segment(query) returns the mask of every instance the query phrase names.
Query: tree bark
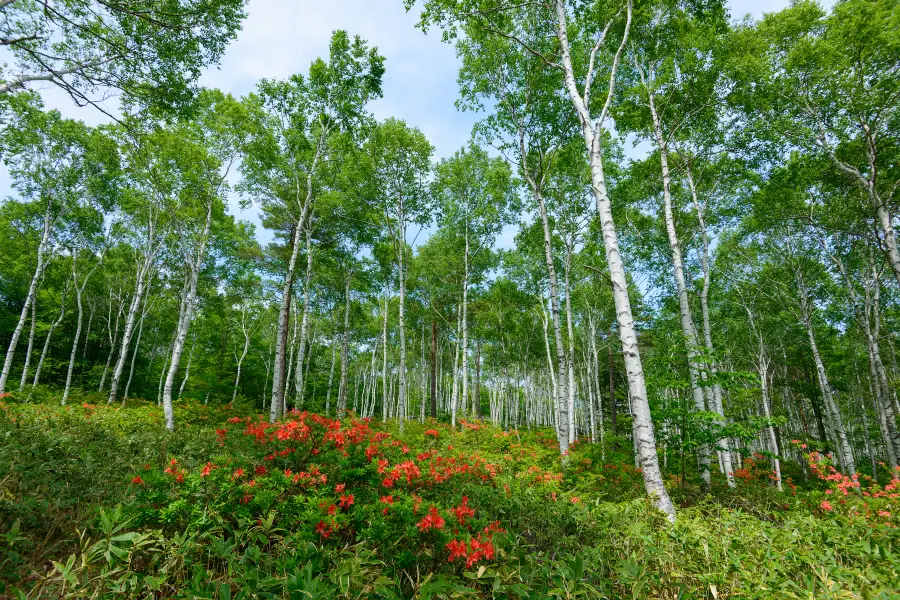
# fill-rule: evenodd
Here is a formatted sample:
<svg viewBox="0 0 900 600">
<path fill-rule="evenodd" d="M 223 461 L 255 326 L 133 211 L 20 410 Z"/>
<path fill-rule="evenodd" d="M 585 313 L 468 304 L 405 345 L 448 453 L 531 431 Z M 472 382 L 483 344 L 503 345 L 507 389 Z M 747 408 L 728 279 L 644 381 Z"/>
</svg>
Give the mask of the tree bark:
<svg viewBox="0 0 900 600">
<path fill-rule="evenodd" d="M 3 369 L 0 373 L 0 396 L 5 392 L 17 344 L 32 304 L 35 300 L 39 282 L 47 265 L 46 256 L 52 227 L 51 208 L 51 203 L 48 201 L 43 220 L 43 228 L 41 240 L 38 246 L 36 267 L 16 327 L 10 340 L 4 361 Z"/>
<path fill-rule="evenodd" d="M 705 411 L 706 407 L 704 391 L 700 384 L 701 374 L 697 350 L 699 343 L 688 296 L 682 252 L 676 229 L 671 197 L 671 177 L 668 162 L 668 152 L 667 141 L 663 133 L 659 116 L 656 109 L 654 94 L 645 80 L 643 71 L 636 62 L 642 81 L 648 93 L 648 100 L 657 146 L 660 156 L 663 187 L 664 217 L 678 299 L 681 329 L 687 355 L 689 376 L 695 409 L 699 412 Z M 702 478 L 707 489 L 711 484 L 711 478 L 709 448 L 701 445 L 698 450 Z"/>
<path fill-rule="evenodd" d="M 63 320 L 65 316 L 66 298 L 68 291 L 68 281 L 61 297 L 60 312 L 58 318 L 52 323 L 46 337 L 39 360 L 37 364 L 31 389 L 27 398 L 30 400 L 34 388 L 38 385 L 43 365 L 48 353 L 53 333 Z"/>
<path fill-rule="evenodd" d="M 30 330 L 21 377 L 18 390 L 21 393 L 24 389 L 30 370 L 30 364 L 33 351 L 37 320 L 36 317 L 36 310 L 37 300 L 36 296 L 34 300 L 31 304 L 31 317 Z"/>
<path fill-rule="evenodd" d="M 79 285 L 77 274 L 77 258 L 78 252 L 77 248 L 72 257 L 72 277 L 76 300 L 77 313 L 76 328 L 71 350 L 66 379 L 61 405 L 65 406 L 70 392 L 73 373 L 81 331 L 83 319 L 83 309 L 82 298 L 87 285 L 94 271 L 99 267 L 103 260 L 105 253 L 100 257 L 97 263 L 86 275 L 84 279 Z M 85 347 L 87 344 L 87 336 L 86 334 Z"/>
<path fill-rule="evenodd" d="M 431 380 L 430 381 L 430 415 L 432 419 L 437 419 L 437 324 L 436 319 L 432 316 L 431 323 L 431 344 L 430 367 Z"/>
<path fill-rule="evenodd" d="M 304 362 L 306 341 L 308 336 L 309 328 L 310 286 L 313 267 L 313 256 L 311 239 L 312 235 L 310 226 L 306 228 L 306 246 L 307 262 L 303 290 L 303 309 L 301 321 L 300 344 L 298 350 L 298 354 L 295 369 L 295 406 L 301 406 L 303 401 L 304 381 L 304 375 L 302 367 Z"/>
<path fill-rule="evenodd" d="M 653 497 L 659 510 L 666 514 L 670 521 L 675 519 L 675 508 L 665 488 L 656 451 L 655 437 L 632 311 L 628 294 L 628 284 L 623 261 L 620 252 L 607 189 L 601 151 L 601 132 L 613 94 L 616 70 L 630 30 L 632 15 L 631 0 L 627 3 L 627 19 L 622 41 L 612 62 L 609 93 L 603 110 L 595 122 L 589 111 L 590 101 L 580 95 L 570 53 L 567 26 L 567 5 L 565 0 L 555 0 L 557 26 L 556 33 L 560 46 L 565 86 L 580 121 L 590 165 L 592 188 L 600 221 L 606 256 L 613 288 L 613 295 L 624 359 L 634 411 L 633 432 L 636 454 L 641 465 L 645 488 L 649 496 Z M 589 72 L 585 96 L 590 94 L 590 82 L 594 74 Z"/>
<path fill-rule="evenodd" d="M 398 225 L 399 233 L 399 240 L 397 240 L 398 258 L 398 268 L 399 290 L 398 325 L 400 341 L 400 352 L 398 382 L 398 416 L 401 433 L 403 429 L 407 410 L 406 367 L 406 357 L 407 351 L 406 346 L 405 313 L 406 275 L 404 262 L 406 229 L 403 205 L 401 197 L 400 202 L 400 217 Z"/>
<path fill-rule="evenodd" d="M 204 227 L 199 242 L 199 247 L 185 252 L 188 269 L 188 284 L 186 288 L 186 296 L 183 302 L 169 368 L 163 392 L 163 404 L 166 428 L 170 431 L 174 431 L 174 413 L 172 403 L 172 390 L 175 377 L 179 367 L 182 354 L 188 331 L 192 322 L 196 301 L 197 289 L 200 271 L 205 259 L 207 243 L 212 223 L 213 197 L 208 198 Z M 187 243 L 186 239 L 182 241 L 183 245 Z"/>
<path fill-rule="evenodd" d="M 343 418 L 347 409 L 347 400 L 348 392 L 347 385 L 348 377 L 349 343 L 349 314 L 351 305 L 350 292 L 350 287 L 352 275 L 352 271 L 348 271 L 346 279 L 345 290 L 345 303 L 344 326 L 341 351 L 341 363 L 340 382 L 337 413 L 338 418 Z"/>
<path fill-rule="evenodd" d="M 689 162 L 685 167 L 685 172 L 700 227 L 702 248 L 701 257 L 701 266 L 703 273 L 703 284 L 700 294 L 700 299 L 705 347 L 709 355 L 708 364 L 711 375 L 714 380 L 711 387 L 711 397 L 714 411 L 718 414 L 717 426 L 722 427 L 726 426 L 722 389 L 716 378 L 718 374 L 718 366 L 715 356 L 715 350 L 712 339 L 709 303 L 709 295 L 711 284 L 710 243 L 703 210 L 699 201 Z M 733 465 L 730 446 L 730 440 L 726 437 L 717 441 L 721 448 L 719 452 L 721 464 L 728 486 L 734 488 Z"/>
<path fill-rule="evenodd" d="M 819 385 L 827 412 L 837 437 L 837 443 L 840 461 L 844 468 L 852 476 L 856 471 L 854 456 L 846 432 L 840 410 L 835 401 L 831 390 L 826 371 L 819 352 L 815 337 L 811 316 L 811 310 L 807 290 L 802 276 L 798 270 L 794 270 L 800 299 L 801 316 L 803 324 L 806 329 L 816 369 Z"/>
</svg>

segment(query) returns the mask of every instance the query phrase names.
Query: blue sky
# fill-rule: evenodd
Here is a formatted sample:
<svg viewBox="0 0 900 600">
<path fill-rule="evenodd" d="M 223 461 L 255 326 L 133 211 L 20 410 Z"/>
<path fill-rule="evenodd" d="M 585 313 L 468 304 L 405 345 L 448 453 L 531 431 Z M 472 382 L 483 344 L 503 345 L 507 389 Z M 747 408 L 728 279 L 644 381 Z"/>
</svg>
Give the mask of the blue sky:
<svg viewBox="0 0 900 600">
<path fill-rule="evenodd" d="M 480 117 L 471 113 L 461 113 L 456 110 L 458 64 L 453 47 L 442 42 L 438 30 L 425 34 L 415 27 L 418 15 L 416 10 L 406 13 L 402 0 L 248 0 L 248 16 L 238 37 L 229 47 L 220 64 L 205 71 L 200 83 L 240 96 L 252 91 L 260 78 L 284 78 L 296 72 L 306 72 L 311 61 L 327 54 L 332 30 L 343 29 L 361 36 L 377 47 L 387 59 L 383 98 L 375 102 L 371 107 L 377 118 L 397 117 L 422 130 L 434 145 L 437 157 L 449 156 L 468 141 L 473 123 Z M 108 120 L 103 114 L 91 108 L 79 109 L 57 90 L 48 88 L 43 92 L 48 107 L 59 109 L 66 115 L 94 125 Z M 790 0 L 730 0 L 729 6 L 733 18 L 749 13 L 758 18 L 765 12 L 778 10 L 788 5 Z M 272 236 L 260 227 L 256 207 L 241 211 L 235 199 L 231 204 L 232 211 L 241 218 L 257 224 L 258 236 L 264 244 Z M 498 242 L 503 247 L 510 247 L 515 228 L 509 227 Z M 8 176 L 0 167 L 0 191 L 9 190 Z"/>
</svg>

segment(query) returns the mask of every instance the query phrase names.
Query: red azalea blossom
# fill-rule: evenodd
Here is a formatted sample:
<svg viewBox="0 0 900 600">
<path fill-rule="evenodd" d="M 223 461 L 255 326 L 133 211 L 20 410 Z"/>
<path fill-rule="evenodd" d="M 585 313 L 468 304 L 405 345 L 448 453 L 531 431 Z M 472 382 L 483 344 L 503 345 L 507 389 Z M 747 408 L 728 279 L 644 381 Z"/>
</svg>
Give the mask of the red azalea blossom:
<svg viewBox="0 0 900 600">
<path fill-rule="evenodd" d="M 465 558 L 467 553 L 467 546 L 465 542 L 457 540 L 452 540 L 445 546 L 449 552 L 448 562 L 454 562 L 456 558 Z"/>
<path fill-rule="evenodd" d="M 245 473 L 243 469 L 241 468 L 237 468 L 233 473 L 231 478 L 236 479 L 242 477 Z"/>
<path fill-rule="evenodd" d="M 331 529 L 325 525 L 324 521 L 319 521 L 315 528 L 315 532 L 320 535 L 323 539 L 327 539 L 331 534 Z"/>
<path fill-rule="evenodd" d="M 353 493 L 348 495 L 342 495 L 338 503 L 345 509 L 349 509 L 350 506 L 354 504 L 354 497 Z"/>
<path fill-rule="evenodd" d="M 201 477 L 205 477 L 210 475 L 211 471 L 214 467 L 211 462 L 208 462 L 203 468 L 200 475 Z"/>
<path fill-rule="evenodd" d="M 437 530 L 442 529 L 445 524 L 445 521 L 438 512 L 437 508 L 432 506 L 429 510 L 429 513 L 415 526 L 422 532 L 423 532 L 433 529 Z"/>
<path fill-rule="evenodd" d="M 464 525 L 467 518 L 474 516 L 475 510 L 468 506 L 468 497 L 463 495 L 460 506 L 452 508 L 450 512 L 454 513 L 460 525 Z"/>
<path fill-rule="evenodd" d="M 132 483 L 140 485 L 142 485 L 145 483 L 144 482 L 140 476 L 136 476 L 132 479 Z"/>
</svg>

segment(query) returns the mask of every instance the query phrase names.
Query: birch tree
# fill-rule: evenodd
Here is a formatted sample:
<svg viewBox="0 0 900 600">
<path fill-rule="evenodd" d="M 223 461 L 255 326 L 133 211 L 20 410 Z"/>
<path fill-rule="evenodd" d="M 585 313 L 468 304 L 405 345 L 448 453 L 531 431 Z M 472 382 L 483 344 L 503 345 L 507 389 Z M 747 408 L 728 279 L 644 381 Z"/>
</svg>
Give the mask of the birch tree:
<svg viewBox="0 0 900 600">
<path fill-rule="evenodd" d="M 115 148 L 110 139 L 100 131 L 91 130 L 79 122 L 63 119 L 57 112 L 44 112 L 34 106 L 26 106 L 18 119 L 15 134 L 6 138 L 3 159 L 12 180 L 13 187 L 27 206 L 28 227 L 34 232 L 35 256 L 34 269 L 17 324 L 11 336 L 0 375 L 0 395 L 5 391 L 19 339 L 36 295 L 41 277 L 61 245 L 77 236 L 79 217 L 88 212 L 102 210 L 114 203 L 118 160 Z"/>
<path fill-rule="evenodd" d="M 423 226 L 431 221 L 431 203 L 427 185 L 427 180 L 431 170 L 431 156 L 434 149 L 420 130 L 408 127 L 403 121 L 388 119 L 371 130 L 363 151 L 366 161 L 365 176 L 370 182 L 373 208 L 392 245 L 397 266 L 397 276 L 399 299 L 398 308 L 399 362 L 398 385 L 398 416 L 402 427 L 407 411 L 407 385 L 406 296 L 407 292 L 408 252 L 407 232 L 409 226 L 415 224 Z"/>
<path fill-rule="evenodd" d="M 438 163 L 432 188 L 440 211 L 439 224 L 463 238 L 463 275 L 461 297 L 461 395 L 464 402 L 469 398 L 468 389 L 469 321 L 468 314 L 470 286 L 483 276 L 483 267 L 476 270 L 483 254 L 490 251 L 503 226 L 510 222 L 518 201 L 513 194 L 510 167 L 502 158 L 490 158 L 485 151 L 471 145 Z M 451 409 L 451 423 L 455 428 L 457 408 L 455 404 Z"/>
<path fill-rule="evenodd" d="M 282 224 L 280 228 L 289 232 L 289 249 L 276 337 L 270 421 L 283 415 L 284 405 L 287 339 L 289 331 L 290 306 L 301 235 L 313 206 L 320 168 L 328 156 L 332 133 L 357 131 L 366 119 L 365 107 L 369 102 L 381 96 L 381 80 L 384 72 L 383 57 L 359 37 L 352 38 L 344 31 L 336 31 L 331 38 L 329 60 L 318 59 L 311 64 L 308 78 L 297 74 L 285 81 L 262 81 L 257 92 L 247 99 L 254 121 L 253 131 L 242 162 L 243 192 L 258 201 L 271 220 Z"/>
</svg>

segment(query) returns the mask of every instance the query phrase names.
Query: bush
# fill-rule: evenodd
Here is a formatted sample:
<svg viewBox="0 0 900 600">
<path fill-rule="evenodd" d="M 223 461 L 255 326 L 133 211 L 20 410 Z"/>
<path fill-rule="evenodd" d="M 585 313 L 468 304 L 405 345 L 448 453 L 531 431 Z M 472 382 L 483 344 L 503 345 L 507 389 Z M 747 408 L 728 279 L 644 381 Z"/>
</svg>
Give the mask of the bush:
<svg viewBox="0 0 900 600">
<path fill-rule="evenodd" d="M 139 400 L 124 407 L 80 401 L 67 407 L 33 404 L 0 403 L 0 577 L 11 593 L 29 597 L 304 598 L 485 598 L 729 598 L 890 598 L 898 581 L 897 522 L 878 513 L 893 505 L 892 490 L 867 488 L 871 498 L 852 492 L 821 457 L 813 457 L 826 477 L 807 489 L 779 493 L 765 483 L 765 473 L 710 495 L 685 482 L 671 490 L 683 508 L 671 526 L 643 497 L 641 479 L 622 443 L 603 450 L 593 444 L 575 443 L 563 472 L 552 432 L 504 432 L 485 424 L 463 422 L 458 432 L 436 422 L 407 422 L 402 433 L 392 426 L 349 417 L 340 421 L 297 411 L 273 426 L 247 407 L 206 406 L 190 401 L 177 405 L 177 432 L 165 431 L 160 408 Z M 824 511 L 820 502 L 837 494 L 848 502 Z"/>
</svg>

